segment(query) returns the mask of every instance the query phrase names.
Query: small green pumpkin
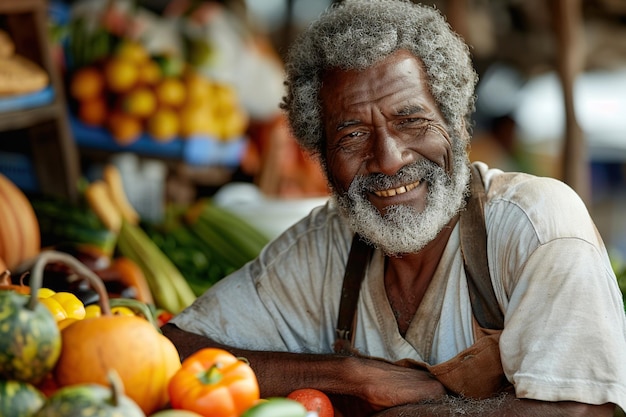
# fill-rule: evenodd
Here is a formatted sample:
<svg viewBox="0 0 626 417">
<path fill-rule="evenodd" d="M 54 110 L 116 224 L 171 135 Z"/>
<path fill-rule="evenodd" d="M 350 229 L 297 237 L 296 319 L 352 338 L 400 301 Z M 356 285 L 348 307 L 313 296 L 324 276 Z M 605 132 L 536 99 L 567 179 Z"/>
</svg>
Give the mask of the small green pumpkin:
<svg viewBox="0 0 626 417">
<path fill-rule="evenodd" d="M 108 387 L 103 385 L 90 383 L 67 386 L 59 389 L 51 396 L 33 417 L 146 417 L 141 408 L 131 399 L 123 393 L 123 385 L 117 374 L 113 371 L 108 374 L 112 386 Z"/>
<path fill-rule="evenodd" d="M 61 353 L 61 335 L 54 318 L 45 306 L 36 301 L 36 297 L 20 294 L 10 290 L 0 291 L 0 332 L 3 336 L 0 340 L 0 378 L 7 380 L 16 380 L 30 383 L 36 385 L 53 369 Z"/>
<path fill-rule="evenodd" d="M 29 383 L 11 380 L 0 380 L 0 416 L 23 417 L 32 417 L 43 405 L 46 399 L 42 392 Z"/>
</svg>

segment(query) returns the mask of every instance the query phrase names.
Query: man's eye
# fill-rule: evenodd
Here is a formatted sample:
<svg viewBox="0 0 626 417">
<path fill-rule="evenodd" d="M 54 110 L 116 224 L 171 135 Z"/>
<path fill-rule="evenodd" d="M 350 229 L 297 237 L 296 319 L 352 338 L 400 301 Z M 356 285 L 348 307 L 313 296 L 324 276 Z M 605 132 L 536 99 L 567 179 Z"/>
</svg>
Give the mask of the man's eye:
<svg viewBox="0 0 626 417">
<path fill-rule="evenodd" d="M 362 137 L 364 134 L 363 132 L 359 131 L 354 131 L 345 135 L 344 138 L 350 139 Z"/>
<path fill-rule="evenodd" d="M 365 132 L 361 131 L 353 131 L 344 135 L 339 142 L 339 146 L 343 151 L 348 152 L 354 152 L 359 150 L 365 146 L 367 136 Z"/>
<path fill-rule="evenodd" d="M 398 121 L 398 125 L 402 127 L 411 127 L 416 126 L 420 127 L 427 123 L 426 119 L 414 117 L 416 118 L 405 118 L 401 119 Z"/>
</svg>

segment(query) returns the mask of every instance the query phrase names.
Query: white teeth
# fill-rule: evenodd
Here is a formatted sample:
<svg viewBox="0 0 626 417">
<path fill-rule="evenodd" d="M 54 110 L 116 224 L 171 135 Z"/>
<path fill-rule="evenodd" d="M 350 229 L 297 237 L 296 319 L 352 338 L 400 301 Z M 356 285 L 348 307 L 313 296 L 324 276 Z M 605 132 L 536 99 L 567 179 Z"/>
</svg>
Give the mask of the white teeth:
<svg viewBox="0 0 626 417">
<path fill-rule="evenodd" d="M 375 191 L 374 194 L 380 197 L 391 197 L 396 195 L 405 193 L 413 189 L 419 185 L 421 181 L 417 181 L 413 183 L 405 186 L 397 187 L 399 188 L 377 191 Z"/>
</svg>

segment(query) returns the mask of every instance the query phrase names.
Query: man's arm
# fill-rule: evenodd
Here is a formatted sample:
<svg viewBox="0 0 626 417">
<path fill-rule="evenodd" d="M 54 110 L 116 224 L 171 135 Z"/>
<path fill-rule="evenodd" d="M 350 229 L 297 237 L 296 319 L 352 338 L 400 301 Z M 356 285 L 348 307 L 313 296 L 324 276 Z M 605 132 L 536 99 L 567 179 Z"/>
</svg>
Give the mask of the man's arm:
<svg viewBox="0 0 626 417">
<path fill-rule="evenodd" d="M 610 403 L 599 405 L 593 405 L 567 401 L 557 402 L 549 402 L 525 399 L 517 399 L 513 394 L 507 393 L 496 397 L 484 400 L 475 400 L 461 399 L 454 397 L 446 397 L 441 401 L 394 407 L 377 413 L 373 417 L 449 417 L 461 415 L 465 417 L 526 417 L 530 416 L 541 417 L 614 417 L 615 405 Z"/>
<path fill-rule="evenodd" d="M 614 404 L 596 406 L 572 402 L 548 402 L 520 399 L 508 394 L 485 400 L 463 400 L 445 395 L 445 388 L 426 372 L 393 364 L 385 361 L 353 356 L 309 354 L 282 352 L 265 352 L 236 349 L 219 344 L 205 337 L 184 331 L 172 324 L 167 324 L 162 328 L 163 334 L 175 344 L 182 359 L 198 350 L 207 347 L 217 347 L 225 349 L 237 356 L 247 358 L 258 377 L 262 397 L 283 396 L 298 388 L 315 388 L 330 394 L 357 397 L 369 404 L 375 409 L 384 410 L 375 417 L 441 417 L 462 415 L 466 417 L 527 417 L 531 415 L 539 417 L 613 417 Z"/>
<path fill-rule="evenodd" d="M 344 395 L 361 398 L 378 410 L 401 404 L 440 399 L 445 395 L 445 388 L 427 372 L 395 365 L 385 361 L 361 357 L 330 354 L 305 354 L 285 352 L 268 352 L 237 349 L 222 345 L 202 336 L 183 331 L 171 323 L 162 327 L 163 334 L 174 343 L 183 359 L 198 350 L 207 347 L 217 347 L 227 350 L 236 356 L 246 358 L 257 375 L 262 397 L 285 396 L 297 388 L 315 388 L 330 394 Z"/>
</svg>

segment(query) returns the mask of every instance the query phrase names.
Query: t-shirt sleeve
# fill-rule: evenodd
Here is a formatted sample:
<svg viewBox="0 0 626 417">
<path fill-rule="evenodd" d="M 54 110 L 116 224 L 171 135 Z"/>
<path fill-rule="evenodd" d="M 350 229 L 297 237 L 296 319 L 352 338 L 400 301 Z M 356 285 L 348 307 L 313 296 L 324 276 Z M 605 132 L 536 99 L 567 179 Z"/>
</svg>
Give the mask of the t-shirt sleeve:
<svg viewBox="0 0 626 417">
<path fill-rule="evenodd" d="M 518 396 L 548 401 L 573 400 L 588 403 L 614 402 L 626 399 L 626 330 L 624 326 L 624 307 L 613 275 L 602 266 L 601 257 L 589 243 L 576 239 L 562 239 L 547 243 L 538 248 L 528 260 L 510 298 L 506 323 L 501 338 L 501 353 L 505 372 L 514 385 Z"/>
<path fill-rule="evenodd" d="M 501 356 L 505 374 L 514 385 L 517 397 L 549 401 L 568 400 L 594 404 L 610 402 L 626 407 L 626 321 L 622 297 L 604 247 L 584 205 L 569 187 L 557 181 L 548 179 L 528 179 L 508 187 L 508 193 L 491 202 L 487 209 L 490 236 L 491 268 L 496 271 L 495 287 L 505 311 L 505 326 L 500 339 Z"/>
</svg>

